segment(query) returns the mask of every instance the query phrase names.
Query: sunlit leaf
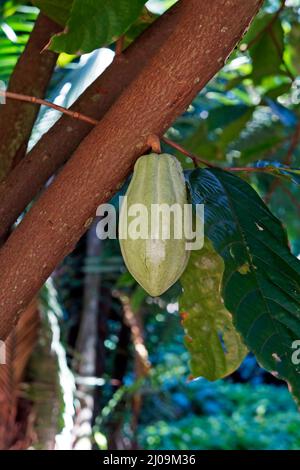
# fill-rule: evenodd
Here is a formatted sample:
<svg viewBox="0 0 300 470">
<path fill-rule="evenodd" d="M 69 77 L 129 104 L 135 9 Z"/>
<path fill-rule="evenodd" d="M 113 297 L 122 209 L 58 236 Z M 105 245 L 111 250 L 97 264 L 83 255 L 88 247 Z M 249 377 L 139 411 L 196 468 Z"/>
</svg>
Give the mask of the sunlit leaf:
<svg viewBox="0 0 300 470">
<path fill-rule="evenodd" d="M 224 268 L 224 264 L 221 258 L 214 250 L 207 239 L 202 250 L 192 252 L 187 268 L 181 279 L 183 294 L 180 299 L 179 304 L 182 322 L 187 334 L 185 341 L 186 346 L 190 354 L 190 365 L 192 376 L 197 377 L 201 376 L 211 380 L 217 380 L 230 374 L 239 367 L 247 352 L 239 334 L 233 326 L 231 314 L 225 308 L 220 295 L 220 287 Z"/>
<path fill-rule="evenodd" d="M 130 26 L 138 17 L 141 12 L 146 0 L 132 0 L 129 2 L 126 0 L 87 0 L 83 3 L 82 0 L 74 0 L 69 19 L 64 32 L 53 37 L 49 46 L 53 50 L 59 52 L 65 52 L 71 54 L 79 54 L 86 53 L 103 46 L 108 45 L 117 40 L 123 34 L 127 31 Z"/>
</svg>

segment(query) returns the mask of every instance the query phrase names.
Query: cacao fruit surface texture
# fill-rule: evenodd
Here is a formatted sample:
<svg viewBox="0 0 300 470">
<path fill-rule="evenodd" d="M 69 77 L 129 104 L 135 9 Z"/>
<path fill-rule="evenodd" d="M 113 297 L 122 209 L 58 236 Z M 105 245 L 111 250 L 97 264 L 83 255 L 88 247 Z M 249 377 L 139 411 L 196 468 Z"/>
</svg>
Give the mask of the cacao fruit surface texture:
<svg viewBox="0 0 300 470">
<path fill-rule="evenodd" d="M 158 296 L 162 294 L 178 280 L 185 268 L 189 258 L 190 252 L 186 250 L 186 244 L 184 224 L 190 224 L 190 218 L 189 211 L 184 211 L 184 205 L 188 203 L 186 187 L 182 168 L 178 160 L 170 154 L 151 154 L 140 157 L 135 164 L 133 175 L 120 211 L 119 226 L 119 237 L 122 254 L 126 265 L 129 271 L 140 285 L 152 296 Z M 167 209 L 176 206 L 176 218 L 171 210 L 168 217 L 163 211 L 159 213 L 159 218 L 153 218 L 153 213 L 158 207 Z M 143 210 L 137 211 L 134 216 L 130 211 L 137 205 L 143 205 Z M 146 232 L 144 223 L 142 231 L 138 221 L 145 221 L 146 216 Z M 144 217 L 138 220 L 141 213 Z M 137 231 L 130 229 L 136 227 Z"/>
</svg>

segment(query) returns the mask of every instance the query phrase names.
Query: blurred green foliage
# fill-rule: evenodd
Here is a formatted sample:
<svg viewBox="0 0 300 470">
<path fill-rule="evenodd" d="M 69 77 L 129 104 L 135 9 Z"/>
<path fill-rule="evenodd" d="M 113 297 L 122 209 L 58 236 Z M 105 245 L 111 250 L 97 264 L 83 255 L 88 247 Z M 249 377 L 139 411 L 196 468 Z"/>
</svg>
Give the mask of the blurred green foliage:
<svg viewBox="0 0 300 470">
<path fill-rule="evenodd" d="M 260 385 L 254 386 L 218 382 L 214 385 L 202 382 L 192 397 L 197 405 L 201 404 L 203 412 L 202 416 L 192 413 L 175 420 L 159 420 L 140 428 L 140 435 L 141 447 L 148 449 L 171 450 L 175 449 L 184 450 L 272 450 L 297 450 L 300 446 L 300 417 L 286 390 L 280 387 Z M 187 396 L 193 395 L 193 391 L 188 391 Z"/>
</svg>

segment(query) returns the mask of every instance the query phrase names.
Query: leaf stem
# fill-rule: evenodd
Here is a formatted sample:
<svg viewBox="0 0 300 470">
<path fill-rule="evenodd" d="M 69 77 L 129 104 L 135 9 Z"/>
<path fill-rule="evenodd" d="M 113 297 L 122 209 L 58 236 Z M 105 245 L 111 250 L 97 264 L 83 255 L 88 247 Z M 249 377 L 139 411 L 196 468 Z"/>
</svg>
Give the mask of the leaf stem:
<svg viewBox="0 0 300 470">
<path fill-rule="evenodd" d="M 7 98 L 30 103 L 35 104 L 43 105 L 49 107 L 67 115 L 75 119 L 81 120 L 93 125 L 98 124 L 98 121 L 93 119 L 78 112 L 74 112 L 63 107 L 50 102 L 33 96 L 27 95 L 6 91 L 0 90 L 0 96 L 3 96 Z"/>
<path fill-rule="evenodd" d="M 86 122 L 92 125 L 97 125 L 100 121 L 96 120 L 81 113 L 72 111 L 68 109 L 48 101 L 33 96 L 20 94 L 6 91 L 0 90 L 0 96 L 4 96 L 7 98 L 26 102 L 30 103 L 43 105 L 49 107 L 69 116 L 72 118 Z M 197 168 L 200 164 L 210 168 L 219 168 L 225 171 L 238 172 L 248 172 L 273 173 L 268 167 L 263 168 L 247 167 L 223 167 L 213 164 L 210 162 L 189 151 L 179 144 L 166 137 L 162 136 L 160 140 L 191 159 Z M 148 137 L 147 142 L 154 152 L 161 153 L 161 150 L 158 136 L 152 135 Z M 300 135 L 300 122 L 299 122 L 289 150 L 288 155 L 292 154 L 298 142 Z"/>
<path fill-rule="evenodd" d="M 184 155 L 192 159 L 193 163 L 197 167 L 199 163 L 203 164 L 208 167 L 212 167 L 216 166 L 214 165 L 209 162 L 190 152 L 183 147 L 179 144 L 165 137 L 162 137 L 161 140 L 167 144 L 177 150 Z"/>
</svg>

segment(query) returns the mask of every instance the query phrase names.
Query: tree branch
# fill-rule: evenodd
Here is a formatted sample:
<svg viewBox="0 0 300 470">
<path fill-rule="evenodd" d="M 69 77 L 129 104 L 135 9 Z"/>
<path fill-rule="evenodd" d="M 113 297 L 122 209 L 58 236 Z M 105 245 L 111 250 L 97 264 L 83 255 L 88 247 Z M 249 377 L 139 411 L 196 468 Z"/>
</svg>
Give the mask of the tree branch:
<svg viewBox="0 0 300 470">
<path fill-rule="evenodd" d="M 15 67 L 14 71 L 9 81 L 8 90 L 12 92 L 24 94 L 32 94 L 39 98 L 43 97 L 53 72 L 58 55 L 50 51 L 41 52 L 51 35 L 60 31 L 61 27 L 42 14 L 40 14 L 36 22 L 27 44 Z M 4 105 L 0 105 L 0 181 L 7 174 L 11 167 L 24 157 L 35 119 L 39 110 L 39 106 L 34 106 L 19 102 L 9 101 Z"/>
<path fill-rule="evenodd" d="M 7 91 L 0 91 L 0 96 L 4 96 L 4 97 L 18 101 L 24 102 L 41 105 L 51 108 L 67 115 L 74 119 L 78 119 L 88 123 L 94 125 L 98 124 L 98 121 L 94 119 L 80 113 L 72 111 L 66 108 L 46 100 L 38 98 L 34 96 L 21 94 Z"/>
<path fill-rule="evenodd" d="M 36 145 L 18 165 L 12 170 L 8 176 L 0 185 L 0 237 L 6 232 L 47 181 L 65 162 L 69 158 L 92 128 L 90 124 L 63 115 L 48 132 L 44 134 Z M 88 116 L 92 119 L 100 121 L 114 102 L 143 68 L 151 59 L 155 52 L 172 33 L 172 9 L 157 20 L 131 45 L 120 55 L 115 58 L 113 62 L 100 77 L 96 79 L 70 108 L 70 112 Z"/>
<path fill-rule="evenodd" d="M 0 315 L 0 338 L 5 339 L 28 303 L 61 259 L 68 254 L 91 223 L 98 205 L 109 199 L 129 173 L 136 159 L 147 150 L 147 137 L 151 134 L 162 135 L 175 119 L 183 112 L 194 97 L 222 66 L 261 5 L 262 0 L 213 0 L 207 2 L 196 0 L 180 0 L 168 15 L 167 27 L 169 35 L 163 39 L 152 58 L 111 108 L 104 118 L 81 144 L 69 162 L 12 234 L 0 252 Z"/>
</svg>

